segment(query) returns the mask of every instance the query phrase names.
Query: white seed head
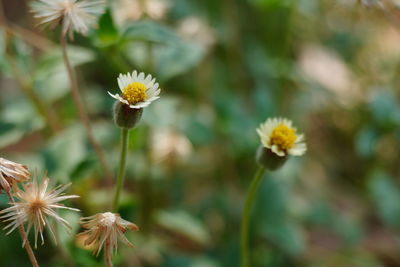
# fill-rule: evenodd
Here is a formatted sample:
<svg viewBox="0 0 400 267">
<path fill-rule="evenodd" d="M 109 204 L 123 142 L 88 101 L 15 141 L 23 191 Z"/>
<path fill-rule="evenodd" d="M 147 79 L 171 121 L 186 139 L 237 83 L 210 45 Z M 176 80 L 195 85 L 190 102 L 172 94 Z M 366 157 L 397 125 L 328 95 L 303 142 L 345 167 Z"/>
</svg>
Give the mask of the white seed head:
<svg viewBox="0 0 400 267">
<path fill-rule="evenodd" d="M 39 185 L 35 175 L 32 183 L 23 184 L 23 188 L 16 191 L 13 196 L 18 200 L 9 204 L 12 206 L 1 211 L 0 212 L 2 221 L 9 222 L 5 229 L 9 229 L 7 235 L 20 226 L 27 223 L 27 236 L 29 233 L 31 228 L 34 227 L 35 241 L 35 247 L 37 247 L 37 243 L 38 235 L 40 234 L 42 242 L 44 245 L 43 233 L 45 226 L 48 225 L 51 234 L 56 242 L 53 228 L 49 222 L 50 217 L 58 223 L 69 229 L 71 228 L 68 222 L 56 213 L 55 209 L 67 209 L 75 211 L 80 211 L 77 209 L 66 207 L 62 204 L 58 202 L 68 199 L 77 198 L 80 196 L 74 195 L 66 195 L 63 193 L 69 185 L 61 185 L 48 191 L 49 177 L 42 177 L 42 181 Z M 26 241 L 27 240 L 23 240 L 23 246 Z"/>
<path fill-rule="evenodd" d="M 83 244 L 89 246 L 93 244 L 95 248 L 94 252 L 97 256 L 103 247 L 107 252 L 111 254 L 112 252 L 117 250 L 117 244 L 119 239 L 126 245 L 131 247 L 133 246 L 126 238 L 124 234 L 128 229 L 135 231 L 139 230 L 137 225 L 121 218 L 119 214 L 108 212 L 103 213 L 99 213 L 95 215 L 88 217 L 83 218 L 79 221 L 83 228 L 87 229 L 87 230 L 77 235 L 86 238 Z"/>
<path fill-rule="evenodd" d="M 95 27 L 97 22 L 97 17 L 104 12 L 105 4 L 104 0 L 83 0 L 79 1 L 75 0 L 38 0 L 33 2 L 31 6 L 35 18 L 39 19 L 39 24 L 55 26 L 62 23 L 62 31 L 64 35 L 68 33 L 71 39 L 74 31 L 75 31 L 85 35 L 88 33 L 89 29 Z"/>
</svg>

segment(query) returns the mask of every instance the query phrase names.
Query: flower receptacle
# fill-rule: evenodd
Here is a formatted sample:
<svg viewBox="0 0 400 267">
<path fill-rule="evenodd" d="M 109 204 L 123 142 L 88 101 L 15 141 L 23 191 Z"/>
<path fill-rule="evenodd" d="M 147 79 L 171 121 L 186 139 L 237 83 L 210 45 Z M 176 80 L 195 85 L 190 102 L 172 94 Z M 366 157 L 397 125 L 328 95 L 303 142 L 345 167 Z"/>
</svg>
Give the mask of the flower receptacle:
<svg viewBox="0 0 400 267">
<path fill-rule="evenodd" d="M 141 118 L 143 113 L 143 109 L 142 108 L 138 109 L 135 109 L 131 108 L 127 105 L 119 101 L 116 101 L 114 105 L 113 115 L 114 119 L 114 121 L 118 127 L 129 129 L 133 128 L 137 125 Z"/>
<path fill-rule="evenodd" d="M 274 171 L 279 169 L 284 165 L 287 160 L 289 156 L 288 155 L 280 156 L 272 152 L 270 149 L 263 146 L 260 146 L 257 151 L 256 158 L 257 163 L 258 163 L 267 169 L 271 171 Z"/>
</svg>

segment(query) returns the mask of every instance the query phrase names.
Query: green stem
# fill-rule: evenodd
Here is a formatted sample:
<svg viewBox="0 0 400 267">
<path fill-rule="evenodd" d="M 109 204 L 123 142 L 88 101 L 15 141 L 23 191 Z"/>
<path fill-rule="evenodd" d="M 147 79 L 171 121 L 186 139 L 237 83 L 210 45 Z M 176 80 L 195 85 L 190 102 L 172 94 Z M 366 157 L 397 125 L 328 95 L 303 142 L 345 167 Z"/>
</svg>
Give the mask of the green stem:
<svg viewBox="0 0 400 267">
<path fill-rule="evenodd" d="M 128 134 L 128 129 L 124 128 L 121 128 L 121 150 L 119 166 L 116 188 L 113 204 L 112 209 L 114 213 L 118 210 L 118 206 L 119 202 L 121 189 L 122 187 L 125 174 L 126 158 L 127 154 Z"/>
<path fill-rule="evenodd" d="M 255 195 L 262 180 L 265 169 L 264 167 L 260 166 L 257 171 L 251 183 L 246 197 L 245 204 L 242 217 L 241 228 L 241 267 L 250 267 L 249 253 L 249 249 L 248 245 L 249 241 L 249 228 L 250 214 Z"/>
</svg>

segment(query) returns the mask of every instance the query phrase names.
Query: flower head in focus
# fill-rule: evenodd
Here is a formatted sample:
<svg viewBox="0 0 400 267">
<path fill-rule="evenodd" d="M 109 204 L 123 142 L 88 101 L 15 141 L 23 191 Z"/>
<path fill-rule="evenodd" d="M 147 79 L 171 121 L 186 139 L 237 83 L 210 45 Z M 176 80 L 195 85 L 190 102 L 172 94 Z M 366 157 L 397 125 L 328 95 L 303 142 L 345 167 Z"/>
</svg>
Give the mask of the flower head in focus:
<svg viewBox="0 0 400 267">
<path fill-rule="evenodd" d="M 127 245 L 131 247 L 133 246 L 126 238 L 124 234 L 128 229 L 135 231 L 139 230 L 139 227 L 135 224 L 125 220 L 121 218 L 119 214 L 108 212 L 103 213 L 99 213 L 93 216 L 82 218 L 80 222 L 83 228 L 88 229 L 77 236 L 84 236 L 88 238 L 84 241 L 84 245 L 94 245 L 95 249 L 94 252 L 97 256 L 100 252 L 103 247 L 109 250 L 108 252 L 111 256 L 112 251 L 117 251 L 117 246 L 118 240 L 120 240 Z"/>
<path fill-rule="evenodd" d="M 30 174 L 26 166 L 21 164 L 16 163 L 0 157 L 0 185 L 4 190 L 8 191 L 12 188 L 10 187 L 15 187 L 17 183 L 24 182 L 28 181 L 30 178 Z"/>
<path fill-rule="evenodd" d="M 150 74 L 146 76 L 142 71 L 139 75 L 137 71 L 133 71 L 132 73 L 120 74 L 118 78 L 118 84 L 122 94 L 121 95 L 117 94 L 114 95 L 109 92 L 108 93 L 114 98 L 133 109 L 140 109 L 148 106 L 150 103 L 159 98 L 160 91 L 159 84 L 155 82 L 155 78 L 153 78 Z"/>
<path fill-rule="evenodd" d="M 34 13 L 34 17 L 39 19 L 41 24 L 48 24 L 54 26 L 60 23 L 62 24 L 62 31 L 64 35 L 68 33 L 71 38 L 72 38 L 73 31 L 86 35 L 90 28 L 95 27 L 97 20 L 97 16 L 104 12 L 105 4 L 104 0 L 83 0 L 79 1 L 77 0 L 38 0 L 32 3 L 32 12 Z"/>
<path fill-rule="evenodd" d="M 292 122 L 290 120 L 282 118 L 270 118 L 260 125 L 257 132 L 260 137 L 262 145 L 266 148 L 271 150 L 275 154 L 281 157 L 288 156 L 286 155 L 300 156 L 305 153 L 307 148 L 304 142 L 304 134 L 297 134 L 297 129 L 292 126 Z"/>
<path fill-rule="evenodd" d="M 17 200 L 11 203 L 11 207 L 5 209 L 0 212 L 0 214 L 4 214 L 0 218 L 9 223 L 4 229 L 9 229 L 7 235 L 21 225 L 27 223 L 27 236 L 29 233 L 31 228 L 34 227 L 35 239 L 35 247 L 37 247 L 37 241 L 39 233 L 43 244 L 44 243 L 43 236 L 43 232 L 46 225 L 49 224 L 49 229 L 55 241 L 57 241 L 54 234 L 52 227 L 49 222 L 49 218 L 53 218 L 58 223 L 69 229 L 71 228 L 68 222 L 57 214 L 54 209 L 67 209 L 75 211 L 80 211 L 77 209 L 66 207 L 62 204 L 58 202 L 68 199 L 77 198 L 80 196 L 74 195 L 66 195 L 63 193 L 69 185 L 61 185 L 48 191 L 49 177 L 44 177 L 39 185 L 36 176 L 34 176 L 33 182 L 24 184 L 22 189 L 18 189 L 13 195 Z"/>
</svg>

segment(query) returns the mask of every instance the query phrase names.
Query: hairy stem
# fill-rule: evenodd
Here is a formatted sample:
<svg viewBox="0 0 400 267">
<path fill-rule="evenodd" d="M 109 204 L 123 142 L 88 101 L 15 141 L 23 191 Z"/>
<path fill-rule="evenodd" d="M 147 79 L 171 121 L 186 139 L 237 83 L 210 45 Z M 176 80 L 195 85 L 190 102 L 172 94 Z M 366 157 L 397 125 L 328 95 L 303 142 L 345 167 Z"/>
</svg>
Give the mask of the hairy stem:
<svg viewBox="0 0 400 267">
<path fill-rule="evenodd" d="M 93 136 L 93 132 L 88 115 L 85 109 L 80 95 L 77 81 L 75 73 L 72 67 L 68 57 L 67 50 L 67 43 L 65 34 L 61 34 L 60 42 L 61 44 L 64 62 L 67 70 L 71 88 L 71 93 L 76 106 L 77 106 L 79 115 L 81 122 L 85 128 L 89 141 L 93 147 L 95 151 L 100 162 L 100 164 L 103 170 L 104 174 L 109 181 L 111 181 L 112 177 L 111 173 L 105 158 L 104 152 Z"/>
<path fill-rule="evenodd" d="M 241 249 L 241 267 L 250 267 L 249 250 L 249 224 L 252 205 L 257 191 L 262 179 L 265 172 L 265 167 L 260 166 L 255 175 L 251 183 L 246 197 L 245 204 L 242 217 L 241 228 L 241 243 L 240 241 Z"/>
<path fill-rule="evenodd" d="M 110 246 L 110 242 L 108 239 L 105 244 L 104 251 L 104 259 L 106 267 L 113 267 L 112 258 L 112 248 Z"/>
<path fill-rule="evenodd" d="M 118 208 L 119 202 L 121 189 L 123 184 L 125 174 L 126 158 L 127 154 L 128 134 L 128 129 L 124 128 L 121 128 L 121 152 L 120 157 L 118 174 L 117 179 L 117 183 L 115 187 L 115 192 L 112 209 L 114 213 L 115 212 L 119 209 Z"/>
<path fill-rule="evenodd" d="M 39 267 L 37 260 L 32 249 L 26 233 L 24 229 L 22 223 L 18 228 L 20 234 L 24 245 L 23 246 L 25 249 L 28 255 L 30 261 L 33 267 Z M 11 203 L 14 203 L 14 200 L 9 190 L 8 189 L 7 194 L 9 199 Z"/>
</svg>

